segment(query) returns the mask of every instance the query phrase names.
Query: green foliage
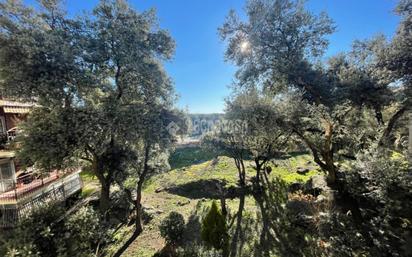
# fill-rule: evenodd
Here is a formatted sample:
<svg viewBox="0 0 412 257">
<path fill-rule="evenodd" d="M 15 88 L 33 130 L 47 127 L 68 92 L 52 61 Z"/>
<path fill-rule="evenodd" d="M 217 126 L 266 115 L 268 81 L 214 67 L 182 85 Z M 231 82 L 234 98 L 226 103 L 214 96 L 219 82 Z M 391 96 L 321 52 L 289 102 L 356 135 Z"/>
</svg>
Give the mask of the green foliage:
<svg viewBox="0 0 412 257">
<path fill-rule="evenodd" d="M 162 61 L 170 59 L 174 51 L 174 42 L 168 33 L 157 26 L 156 16 L 153 11 L 140 13 L 130 7 L 126 1 L 100 1 L 91 14 L 80 16 L 69 16 L 62 8 L 61 1 L 40 1 L 40 8 L 32 9 L 19 2 L 9 1 L 0 4 L 0 13 L 3 18 L 0 22 L 0 73 L 1 77 L 0 86 L 7 96 L 36 101 L 41 106 L 35 109 L 24 126 L 25 133 L 20 137 L 21 149 L 19 156 L 25 165 L 34 165 L 46 172 L 79 164 L 79 160 L 87 162 L 92 172 L 98 179 L 101 185 L 101 208 L 104 212 L 109 208 L 110 190 L 111 186 L 115 181 L 120 184 L 135 170 L 145 166 L 147 171 L 148 165 L 136 165 L 136 159 L 142 160 L 147 147 L 148 153 L 145 163 L 150 163 L 151 171 L 160 170 L 160 156 L 165 160 L 164 154 L 177 135 L 172 135 L 167 127 L 173 121 L 181 128 L 176 134 L 182 134 L 186 128 L 182 112 L 174 110 L 173 84 L 162 67 Z"/>
<path fill-rule="evenodd" d="M 177 255 L 179 257 L 222 257 L 222 253 L 221 252 L 214 249 L 209 249 L 201 245 L 198 245 L 194 244 L 196 245 L 191 245 L 184 248 L 179 249 Z"/>
<path fill-rule="evenodd" d="M 218 250 L 222 250 L 224 254 L 228 251 L 228 242 L 229 238 L 227 226 L 225 217 L 218 208 L 216 203 L 214 200 L 208 212 L 202 221 L 201 236 L 202 240 L 210 247 L 212 247 Z"/>
<path fill-rule="evenodd" d="M 396 256 L 407 256 L 411 254 L 412 250 L 410 246 L 412 225 L 412 200 L 412 179 L 408 171 L 408 167 L 405 163 L 406 159 L 399 157 L 394 159 L 391 152 L 377 148 L 373 148 L 358 155 L 356 161 L 352 167 L 347 179 L 347 190 L 358 202 L 363 218 L 363 222 L 368 228 L 368 233 L 371 238 L 366 237 L 365 240 L 373 240 L 375 246 L 367 248 L 370 255 L 382 254 Z M 360 231 L 363 237 L 365 237 L 364 232 Z M 367 247 L 366 243 L 363 247 Z"/>
<path fill-rule="evenodd" d="M 54 240 L 55 236 L 61 232 L 60 228 L 54 224 L 59 217 L 64 213 L 62 208 L 52 203 L 36 208 L 32 210 L 30 215 L 23 218 L 8 238 L 4 238 L 5 242 L 3 251 L 5 255 L 14 256 L 23 256 L 30 251 L 35 256 L 41 256 L 50 252 L 50 256 L 57 252 L 58 248 Z"/>
<path fill-rule="evenodd" d="M 185 227 L 185 224 L 183 216 L 179 213 L 175 212 L 171 212 L 162 222 L 159 227 L 161 236 L 170 244 L 175 244 L 179 243 L 182 238 Z"/>
<path fill-rule="evenodd" d="M 278 86 L 290 79 L 298 80 L 299 77 L 307 77 L 316 73 L 310 70 L 309 60 L 320 56 L 328 45 L 328 41 L 326 37 L 334 31 L 334 27 L 328 16 L 324 13 L 316 15 L 305 9 L 302 1 L 285 0 L 268 1 L 260 0 L 248 0 L 246 6 L 247 20 L 243 21 L 232 11 L 226 21 L 219 30 L 222 38 L 228 41 L 228 47 L 225 54 L 227 59 L 233 62 L 240 67 L 236 75 L 240 85 L 252 86 L 259 81 L 264 86 L 270 88 Z M 241 47 L 243 42 L 248 42 L 249 50 Z M 316 89 L 323 87 L 320 82 Z"/>
<path fill-rule="evenodd" d="M 53 257 L 57 256 L 62 257 L 74 256 L 81 257 L 94 256 L 95 251 L 99 244 L 104 245 L 107 238 L 100 224 L 100 218 L 94 210 L 90 207 L 84 207 L 73 214 L 60 221 L 64 213 L 64 209 L 55 204 L 51 203 L 41 207 L 33 209 L 30 215 L 22 219 L 14 229 L 6 237 L 1 240 L 5 242 L 0 248 L 0 253 L 2 256 L 27 257 L 43 256 L 44 257 Z"/>
<path fill-rule="evenodd" d="M 64 228 L 65 232 L 63 237 L 59 237 L 55 240 L 59 247 L 58 250 L 58 256 L 64 257 L 75 256 L 94 256 L 96 248 L 107 243 L 107 236 L 101 226 L 99 214 L 91 207 L 83 207 L 67 218 L 64 222 Z"/>
<path fill-rule="evenodd" d="M 186 167 L 213 159 L 216 155 L 214 152 L 207 149 L 202 148 L 198 147 L 186 147 L 184 148 L 178 148 L 170 155 L 169 162 L 172 169 L 178 169 Z"/>
</svg>

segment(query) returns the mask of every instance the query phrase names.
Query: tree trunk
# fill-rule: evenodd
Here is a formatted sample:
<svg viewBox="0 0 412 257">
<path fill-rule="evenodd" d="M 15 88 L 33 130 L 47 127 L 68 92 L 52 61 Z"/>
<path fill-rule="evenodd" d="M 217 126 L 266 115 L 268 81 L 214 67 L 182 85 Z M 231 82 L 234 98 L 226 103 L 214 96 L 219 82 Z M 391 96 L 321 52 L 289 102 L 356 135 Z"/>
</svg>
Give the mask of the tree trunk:
<svg viewBox="0 0 412 257">
<path fill-rule="evenodd" d="M 256 175 L 256 183 L 259 187 L 260 183 L 260 170 L 261 169 L 257 170 Z"/>
<path fill-rule="evenodd" d="M 259 187 L 260 183 L 261 171 L 263 164 L 264 163 L 260 163 L 258 159 L 255 160 L 256 172 L 256 183 Z"/>
<path fill-rule="evenodd" d="M 336 182 L 336 178 L 337 168 L 334 164 L 334 156 L 332 139 L 333 131 L 333 125 L 329 122 L 325 121 L 325 142 L 322 149 L 320 149 L 313 143 L 309 140 L 301 133 L 297 130 L 293 130 L 294 133 L 304 141 L 307 146 L 311 151 L 315 162 L 319 165 L 322 170 L 328 173 L 328 181 L 329 185 L 333 186 Z"/>
<path fill-rule="evenodd" d="M 402 107 L 397 111 L 395 112 L 389 120 L 385 129 L 379 142 L 379 146 L 383 146 L 389 143 L 389 137 L 396 123 L 408 109 L 406 105 Z"/>
<path fill-rule="evenodd" d="M 220 200 L 221 204 L 221 208 L 222 214 L 226 217 L 228 213 L 226 203 L 226 199 L 224 195 L 221 195 L 221 199 Z"/>
<path fill-rule="evenodd" d="M 409 141 L 408 148 L 408 153 L 409 169 L 411 172 L 412 168 L 412 113 L 410 113 L 409 116 L 409 138 L 408 143 Z"/>
<path fill-rule="evenodd" d="M 110 190 L 111 184 L 109 180 L 103 174 L 103 166 L 102 161 L 98 159 L 100 158 L 95 157 L 93 158 L 92 169 L 94 174 L 98 179 L 99 181 L 101 186 L 101 190 L 99 202 L 99 206 L 101 213 L 105 215 L 110 206 Z"/>
<path fill-rule="evenodd" d="M 226 217 L 228 213 L 226 203 L 226 190 L 223 185 L 218 184 L 217 186 L 217 190 L 219 194 L 220 198 L 221 208 L 222 214 Z"/>
<path fill-rule="evenodd" d="M 149 170 L 148 162 L 149 162 L 150 145 L 145 146 L 145 154 L 144 165 L 143 170 L 139 178 L 136 189 L 136 219 L 135 226 L 136 224 L 136 229 L 135 233 L 139 235 L 143 230 L 142 220 L 143 212 L 141 201 L 142 197 L 142 188 L 146 177 Z"/>
<path fill-rule="evenodd" d="M 243 213 L 245 201 L 245 195 L 242 188 L 242 193 L 239 200 L 239 205 L 237 215 L 237 219 L 235 232 L 232 239 L 231 246 L 230 256 L 232 257 L 236 257 L 237 256 L 238 244 L 242 245 L 243 241 L 242 230 L 242 223 Z M 239 247 L 240 252 L 242 249 L 242 247 Z M 241 255 L 241 253 L 238 254 Z"/>
<path fill-rule="evenodd" d="M 143 215 L 143 210 L 141 202 L 142 195 L 141 194 L 141 190 L 142 190 L 140 181 L 139 181 L 137 189 L 136 206 L 136 216 L 135 227 L 136 225 L 135 232 L 138 235 L 140 235 L 143 231 L 142 219 Z"/>
<path fill-rule="evenodd" d="M 333 144 L 332 140 L 334 128 L 334 127 L 331 121 L 325 120 L 325 141 L 322 153 L 321 153 L 323 160 L 325 164 L 326 171 L 328 172 L 328 181 L 329 185 L 334 185 L 336 182 L 336 166 L 334 165 L 333 150 Z"/>
<path fill-rule="evenodd" d="M 241 187 L 245 186 L 246 182 L 246 174 L 244 164 L 242 159 L 240 158 L 234 158 L 235 164 L 237 168 L 238 172 L 239 179 L 239 183 Z"/>
<path fill-rule="evenodd" d="M 107 183 L 102 183 L 101 188 L 101 192 L 100 196 L 99 205 L 101 212 L 105 215 L 108 210 L 109 210 L 110 206 L 110 185 Z"/>
</svg>

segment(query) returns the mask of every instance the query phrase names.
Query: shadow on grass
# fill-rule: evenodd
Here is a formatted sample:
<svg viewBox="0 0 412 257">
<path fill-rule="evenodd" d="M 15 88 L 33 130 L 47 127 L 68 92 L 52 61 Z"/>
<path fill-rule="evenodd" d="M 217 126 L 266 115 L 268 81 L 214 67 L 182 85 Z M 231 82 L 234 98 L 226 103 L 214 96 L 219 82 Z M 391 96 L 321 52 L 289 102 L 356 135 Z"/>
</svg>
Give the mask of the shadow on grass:
<svg viewBox="0 0 412 257">
<path fill-rule="evenodd" d="M 304 155 L 309 154 L 309 152 L 305 151 L 296 151 L 292 152 L 288 152 L 279 156 L 273 159 L 276 160 L 287 160 L 289 159 L 298 157 Z"/>
<path fill-rule="evenodd" d="M 255 245 L 255 252 L 254 256 L 265 257 L 269 257 L 274 255 L 284 257 L 295 256 L 293 257 L 308 256 L 321 256 L 316 246 L 305 240 L 305 237 L 308 235 L 306 229 L 300 227 L 293 223 L 288 214 L 288 210 L 284 207 L 287 200 L 287 187 L 284 181 L 277 179 L 270 181 L 264 173 L 262 189 L 252 195 L 255 200 L 259 209 L 258 222 L 261 226 L 259 235 Z"/>
<path fill-rule="evenodd" d="M 232 186 L 233 187 L 226 188 L 226 182 L 221 180 L 213 179 L 203 179 L 194 181 L 179 185 L 165 189 L 169 193 L 181 196 L 192 199 L 200 199 L 204 198 L 209 199 L 220 199 L 222 194 L 220 189 L 225 187 L 225 198 L 237 198 L 240 194 L 240 188 Z"/>
</svg>

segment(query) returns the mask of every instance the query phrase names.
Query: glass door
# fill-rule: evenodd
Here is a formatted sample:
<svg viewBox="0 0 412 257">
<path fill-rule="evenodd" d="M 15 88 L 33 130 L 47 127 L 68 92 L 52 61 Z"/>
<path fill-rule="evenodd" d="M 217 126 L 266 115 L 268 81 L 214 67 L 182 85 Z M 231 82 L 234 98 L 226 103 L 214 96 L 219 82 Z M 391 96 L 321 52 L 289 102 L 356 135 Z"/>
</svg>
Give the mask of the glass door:
<svg viewBox="0 0 412 257">
<path fill-rule="evenodd" d="M 15 182 L 15 177 L 14 166 L 12 161 L 8 161 L 6 162 L 0 163 L 0 192 L 4 192 L 14 188 Z"/>
</svg>

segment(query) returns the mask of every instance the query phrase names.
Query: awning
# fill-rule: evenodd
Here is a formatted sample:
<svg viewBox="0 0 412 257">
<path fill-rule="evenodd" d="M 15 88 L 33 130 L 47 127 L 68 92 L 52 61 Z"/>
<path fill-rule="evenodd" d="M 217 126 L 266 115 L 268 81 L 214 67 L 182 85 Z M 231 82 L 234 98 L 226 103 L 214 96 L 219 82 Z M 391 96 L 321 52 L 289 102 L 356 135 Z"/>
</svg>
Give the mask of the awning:
<svg viewBox="0 0 412 257">
<path fill-rule="evenodd" d="M 26 114 L 30 112 L 30 108 L 26 107 L 15 107 L 5 106 L 4 108 L 3 106 L 4 112 L 5 113 L 11 113 Z"/>
<path fill-rule="evenodd" d="M 15 152 L 13 151 L 0 150 L 0 159 L 9 159 L 15 157 Z"/>
</svg>

